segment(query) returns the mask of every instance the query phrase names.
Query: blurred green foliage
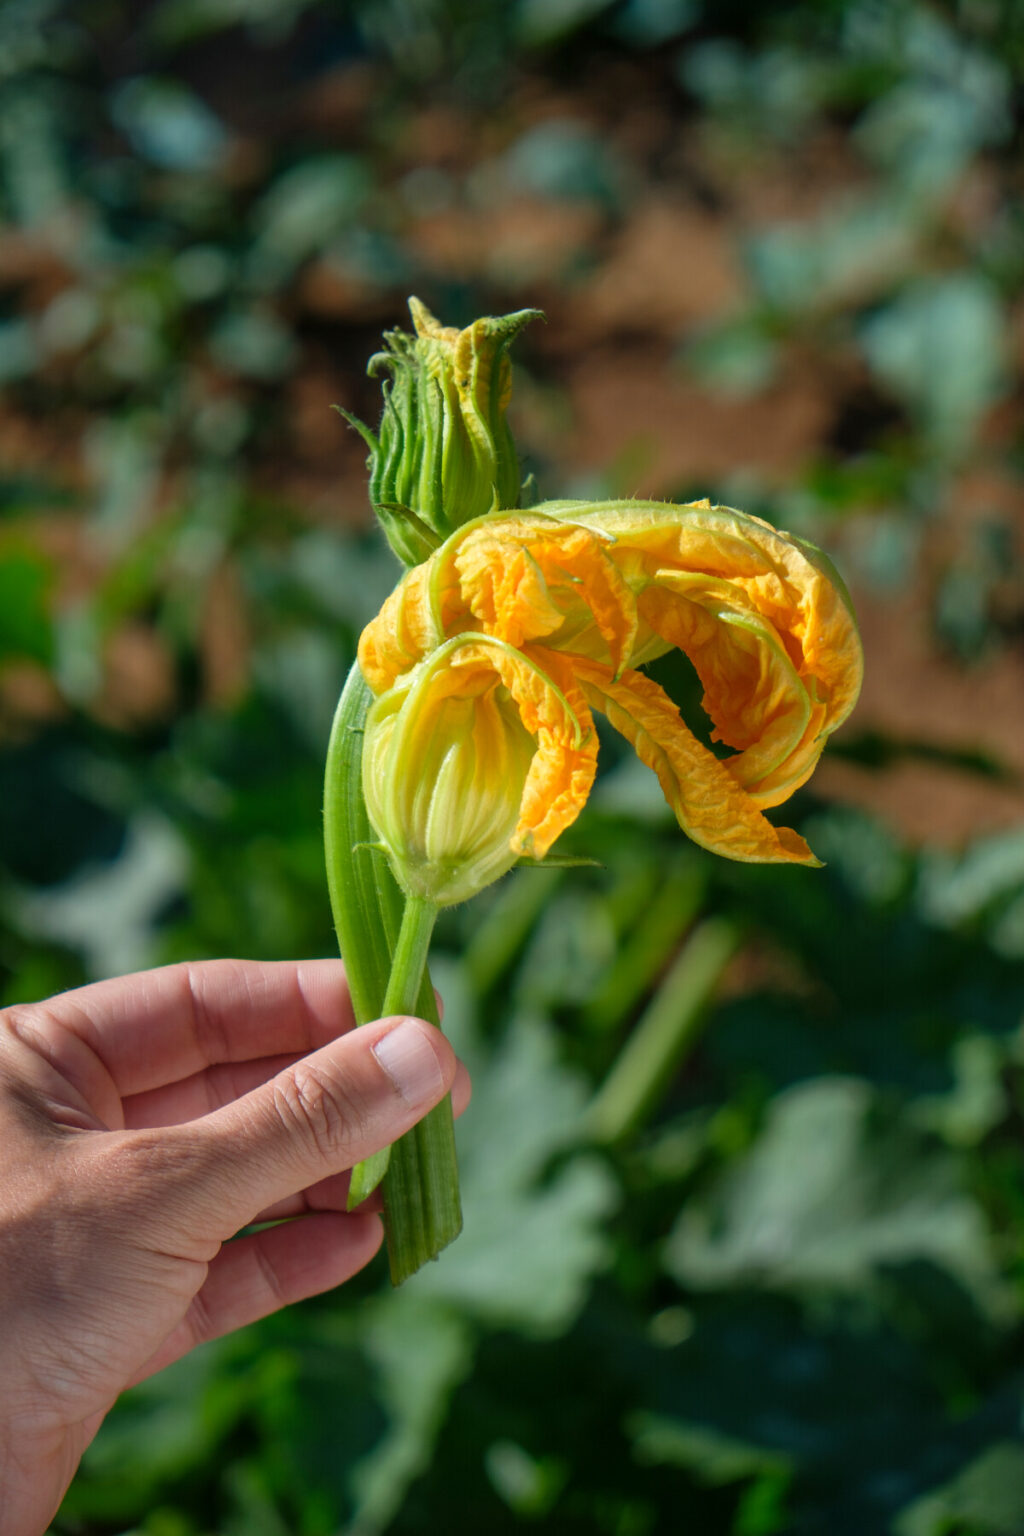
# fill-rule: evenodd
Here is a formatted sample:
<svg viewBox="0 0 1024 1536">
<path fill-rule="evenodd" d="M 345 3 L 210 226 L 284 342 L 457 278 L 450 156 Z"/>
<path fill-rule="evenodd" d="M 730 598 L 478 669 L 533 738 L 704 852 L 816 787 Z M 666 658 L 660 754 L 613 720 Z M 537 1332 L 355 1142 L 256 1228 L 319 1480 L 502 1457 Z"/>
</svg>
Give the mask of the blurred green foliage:
<svg viewBox="0 0 1024 1536">
<path fill-rule="evenodd" d="M 684 377 L 736 425 L 729 465 L 712 487 L 678 471 L 663 493 L 708 492 L 832 544 L 859 587 L 924 628 L 947 669 L 1019 662 L 1024 615 L 1020 534 L 992 480 L 1021 494 L 1020 350 L 1024 223 L 1018 147 L 1024 12 L 1011 0 L 841 0 L 711 5 L 704 0 L 5 0 L 0 16 L 0 988 L 5 1003 L 176 957 L 313 955 L 333 952 L 320 845 L 321 766 L 332 709 L 360 628 L 395 581 L 396 565 L 368 526 L 361 450 L 328 410 L 333 399 L 373 419 L 364 363 L 413 291 L 451 322 L 539 302 L 551 324 L 521 345 L 520 433 L 546 494 L 633 491 L 661 426 L 592 461 L 568 449 L 580 360 L 625 405 L 610 346 L 635 346 L 667 390 Z M 601 867 L 519 872 L 443 923 L 437 967 L 449 1030 L 474 1073 L 475 1104 L 459 1128 L 467 1230 L 439 1263 L 393 1294 L 378 1267 L 348 1288 L 207 1348 L 122 1399 L 93 1447 L 53 1529 L 60 1536 L 313 1536 L 535 1530 L 641 1536 L 686 1529 L 708 1536 L 1014 1536 L 1024 1529 L 1024 833 L 905 841 L 887 819 L 801 792 L 792 816 L 828 865 L 820 874 L 715 864 L 676 835 L 653 779 L 608 739 L 594 801 L 565 844 Z M 649 204 L 683 197 L 723 228 L 741 278 L 729 302 L 666 320 L 658 305 L 696 255 L 685 248 L 603 311 L 586 298 Z M 940 763 L 984 793 L 1017 781 L 997 749 L 856 723 L 833 752 L 881 780 L 899 763 Z M 831 404 L 815 437 L 773 478 L 756 406 L 804 380 Z M 692 706 L 684 676 L 663 678 Z"/>
</svg>

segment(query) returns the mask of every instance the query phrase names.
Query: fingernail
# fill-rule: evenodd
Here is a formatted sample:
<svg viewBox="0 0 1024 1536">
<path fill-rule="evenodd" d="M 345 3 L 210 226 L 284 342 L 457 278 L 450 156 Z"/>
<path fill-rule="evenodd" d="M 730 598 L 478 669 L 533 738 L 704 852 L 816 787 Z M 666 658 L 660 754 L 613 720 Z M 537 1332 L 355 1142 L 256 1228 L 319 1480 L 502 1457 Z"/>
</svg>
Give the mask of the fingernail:
<svg viewBox="0 0 1024 1536">
<path fill-rule="evenodd" d="M 402 1097 L 413 1107 L 437 1100 L 443 1085 L 443 1076 L 437 1056 L 424 1032 L 424 1026 L 408 1019 L 402 1021 L 378 1039 L 372 1047 L 373 1054 Z"/>
</svg>

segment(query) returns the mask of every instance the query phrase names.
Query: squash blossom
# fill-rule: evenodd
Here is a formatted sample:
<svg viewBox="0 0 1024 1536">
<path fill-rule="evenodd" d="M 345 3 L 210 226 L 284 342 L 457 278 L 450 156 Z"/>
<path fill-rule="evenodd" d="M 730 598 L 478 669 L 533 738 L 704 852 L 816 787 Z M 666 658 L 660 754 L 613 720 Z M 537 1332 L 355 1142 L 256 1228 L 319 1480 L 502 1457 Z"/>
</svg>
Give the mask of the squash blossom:
<svg viewBox="0 0 1024 1536">
<path fill-rule="evenodd" d="M 506 871 L 521 854 L 541 859 L 584 806 L 596 773 L 598 743 L 591 712 L 599 709 L 653 770 L 684 833 L 712 852 L 745 862 L 819 864 L 803 838 L 763 814 L 788 799 L 811 775 L 827 738 L 854 707 L 862 678 L 862 651 L 849 597 L 837 573 L 822 552 L 758 519 L 706 501 L 682 506 L 652 501 L 548 502 L 525 512 L 487 515 L 458 529 L 423 563 L 410 570 L 360 637 L 359 665 L 375 699 L 366 721 L 362 779 L 368 813 L 405 893 L 441 905 L 464 900 Z M 713 739 L 733 751 L 722 759 L 695 738 L 664 691 L 639 668 L 676 647 L 685 653 L 699 675 Z"/>
<path fill-rule="evenodd" d="M 735 860 L 813 865 L 818 862 L 801 836 L 767 818 L 810 776 L 828 736 L 852 710 L 861 682 L 861 649 L 849 598 L 828 560 L 810 545 L 730 508 L 640 501 L 550 502 L 521 511 L 520 469 L 506 419 L 511 383 L 507 346 L 537 311 L 480 319 L 461 331 L 444 327 L 415 299 L 409 301 L 416 334 L 391 331 L 369 370 L 384 373 L 384 412 L 377 434 L 350 418 L 370 447 L 370 498 L 394 551 L 410 568 L 364 633 L 336 712 L 327 754 L 324 809 L 325 850 L 332 909 L 358 1021 L 413 1011 L 438 1022 L 426 964 L 438 908 L 466 900 L 524 858 L 543 860 L 584 807 L 596 776 L 598 744 L 593 712 L 600 711 L 654 771 L 683 830 L 699 845 Z M 462 1223 L 450 1101 L 445 1100 L 399 1140 L 351 1170 L 350 1207 L 381 1184 L 392 1278 L 397 1285 L 455 1238 Z M 701 683 L 715 750 L 696 738 L 644 666 L 676 648 L 687 655 Z"/>
<path fill-rule="evenodd" d="M 417 829 L 414 837 L 397 836 L 402 846 L 402 882 L 407 892 L 446 906 L 464 900 L 506 872 L 518 858 L 514 843 L 519 819 L 521 791 L 534 757 L 535 743 L 509 690 L 497 685 L 488 647 L 455 641 L 441 647 L 387 691 L 372 710 L 363 756 L 363 783 L 371 821 L 378 827 Z M 415 763 L 414 773 L 403 765 Z"/>
<path fill-rule="evenodd" d="M 371 357 L 367 371 L 372 378 L 384 372 L 384 412 L 377 435 L 346 410 L 340 413 L 361 433 L 370 451 L 370 500 L 388 539 L 399 558 L 409 565 L 425 560 L 460 525 L 498 507 L 517 508 L 521 490 L 518 458 L 506 417 L 513 380 L 507 346 L 540 311 L 528 309 L 502 317 L 482 317 L 463 330 L 442 326 L 416 297 L 408 299 L 416 335 L 397 330 L 385 333 L 385 350 Z"/>
</svg>

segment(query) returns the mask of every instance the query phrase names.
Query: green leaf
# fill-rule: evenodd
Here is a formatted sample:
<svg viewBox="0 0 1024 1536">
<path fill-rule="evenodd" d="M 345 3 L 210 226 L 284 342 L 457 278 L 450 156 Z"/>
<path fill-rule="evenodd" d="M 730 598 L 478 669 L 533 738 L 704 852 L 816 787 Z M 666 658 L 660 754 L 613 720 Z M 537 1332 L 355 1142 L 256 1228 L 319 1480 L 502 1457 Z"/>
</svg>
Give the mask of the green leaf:
<svg viewBox="0 0 1024 1536">
<path fill-rule="evenodd" d="M 1016 1442 L 1003 1442 L 990 1447 L 941 1488 L 916 1500 L 902 1512 L 893 1527 L 894 1536 L 945 1536 L 970 1530 L 971 1536 L 1018 1536 L 1024 1526 L 1024 1449 Z"/>
<path fill-rule="evenodd" d="M 775 380 L 780 364 L 779 348 L 776 342 L 755 317 L 742 317 L 711 324 L 687 343 L 684 354 L 687 368 L 710 393 L 737 399 L 747 398 L 764 390 Z"/>
<path fill-rule="evenodd" d="M 579 1076 L 559 1061 L 555 1032 L 541 1017 L 517 1017 L 505 1038 L 489 1052 L 481 1047 L 467 994 L 450 966 L 438 965 L 434 971 L 446 1003 L 445 1029 L 471 1070 L 474 1086 L 473 1109 L 456 1127 L 465 1225 L 459 1241 L 416 1277 L 416 1294 L 444 1299 L 458 1311 L 493 1326 L 512 1327 L 539 1334 L 557 1333 L 567 1328 L 585 1301 L 591 1277 L 605 1267 L 609 1255 L 603 1225 L 617 1202 L 614 1182 L 604 1164 L 592 1155 L 572 1155 L 549 1179 L 544 1177 L 554 1156 L 569 1151 L 580 1137 L 589 1088 Z"/>
<path fill-rule="evenodd" d="M 881 192 L 866 196 L 848 195 L 828 205 L 814 221 L 773 223 L 750 237 L 745 246 L 746 262 L 757 294 L 775 311 L 792 314 L 846 305 L 889 292 L 895 275 L 912 268 L 919 231 L 912 212 L 902 200 Z"/>
<path fill-rule="evenodd" d="M 878 377 L 920 417 L 927 433 L 947 451 L 961 449 L 971 437 L 980 416 L 1001 394 L 1006 380 L 1006 316 L 994 288 L 978 273 L 966 271 L 930 278 L 921 278 L 863 324 L 860 340 L 869 364 Z"/>
<path fill-rule="evenodd" d="M 51 563 L 43 556 L 29 549 L 14 548 L 0 552 L 0 664 L 6 658 L 27 658 L 47 664 L 52 660 L 54 644 L 49 602 L 53 573 Z"/>
<path fill-rule="evenodd" d="M 701 1479 L 714 1484 L 727 1484 L 768 1471 L 785 1471 L 790 1464 L 787 1458 L 702 1425 L 667 1416 L 640 1411 L 628 1417 L 627 1428 L 639 1460 L 653 1464 L 665 1464 L 688 1470 Z"/>
<path fill-rule="evenodd" d="M 215 169 L 227 148 L 227 133 L 219 120 L 206 104 L 182 83 L 171 78 L 137 77 L 122 83 L 113 95 L 112 115 L 136 152 L 165 170 L 198 171 Z"/>
<path fill-rule="evenodd" d="M 372 1306 L 361 1321 L 360 1336 L 368 1358 L 377 1371 L 376 1397 L 389 1416 L 390 1424 L 373 1450 L 354 1467 L 351 1483 L 355 1504 L 351 1530 L 365 1536 L 385 1530 L 402 1503 L 409 1484 L 426 1468 L 452 1392 L 468 1372 L 472 1358 L 471 1331 L 467 1323 L 449 1308 L 406 1287 Z"/>
<path fill-rule="evenodd" d="M 978 840 L 962 853 L 956 854 L 938 848 L 926 851 L 922 861 L 918 889 L 918 902 L 924 916 L 942 928 L 956 928 L 984 914 L 1004 898 L 1014 896 L 1024 888 L 1024 827 Z"/>
<path fill-rule="evenodd" d="M 524 945 L 564 880 L 564 873 L 556 869 L 532 876 L 513 872 L 473 903 L 473 922 L 467 946 L 462 955 L 462 973 L 478 999 L 483 997 L 520 958 Z"/>
<path fill-rule="evenodd" d="M 519 0 L 516 9 L 516 22 L 519 43 L 526 48 L 544 47 L 565 38 L 611 7 L 612 0 Z"/>
<path fill-rule="evenodd" d="M 910 1128 L 862 1080 L 820 1077 L 787 1089 L 770 1103 L 760 1135 L 747 1155 L 726 1170 L 682 1211 L 666 1244 L 665 1265 L 681 1283 L 701 1289 L 746 1286 L 807 1293 L 828 1290 L 854 1294 L 870 1287 L 881 1267 L 925 1259 L 948 1271 L 985 1306 L 998 1311 L 1002 1302 L 983 1211 L 966 1191 L 959 1162 Z"/>
<path fill-rule="evenodd" d="M 23 933 L 58 942 L 82 954 L 92 977 L 102 977 L 128 973 L 158 962 L 157 931 L 160 914 L 186 891 L 190 859 L 179 829 L 151 810 L 142 810 L 129 823 L 121 855 L 109 863 L 84 866 L 61 885 L 53 888 L 21 890 L 18 901 L 18 924 Z"/>
<path fill-rule="evenodd" d="M 283 172 L 271 185 L 254 212 L 255 235 L 250 252 L 251 269 L 259 282 L 271 287 L 286 279 L 296 266 L 325 247 L 338 232 L 346 229 L 368 196 L 372 185 L 368 167 L 361 157 L 350 154 L 332 153 L 307 157 Z"/>
</svg>

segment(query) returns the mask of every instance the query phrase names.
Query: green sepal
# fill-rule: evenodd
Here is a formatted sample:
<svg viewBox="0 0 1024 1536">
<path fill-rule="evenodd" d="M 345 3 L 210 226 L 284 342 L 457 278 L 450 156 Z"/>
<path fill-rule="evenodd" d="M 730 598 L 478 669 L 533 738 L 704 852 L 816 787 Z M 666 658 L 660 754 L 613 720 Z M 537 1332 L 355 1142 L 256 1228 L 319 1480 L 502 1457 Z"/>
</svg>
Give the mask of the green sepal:
<svg viewBox="0 0 1024 1536">
<path fill-rule="evenodd" d="M 416 334 L 397 329 L 384 333 L 385 349 L 371 356 L 367 375 L 382 378 L 384 409 L 377 435 L 347 410 L 338 408 L 367 444 L 370 501 L 392 548 L 407 566 L 422 563 L 453 531 L 482 514 L 518 507 L 521 495 L 519 460 L 506 418 L 512 375 L 506 350 L 519 332 L 542 312 L 528 309 L 500 317 L 482 317 L 461 331 L 442 327 L 418 299 L 408 300 Z"/>
<path fill-rule="evenodd" d="M 365 442 L 371 453 L 375 453 L 379 448 L 379 440 L 369 427 L 350 411 L 338 404 L 332 404 L 331 408 L 344 418 L 348 424 L 356 430 Z"/>
</svg>

